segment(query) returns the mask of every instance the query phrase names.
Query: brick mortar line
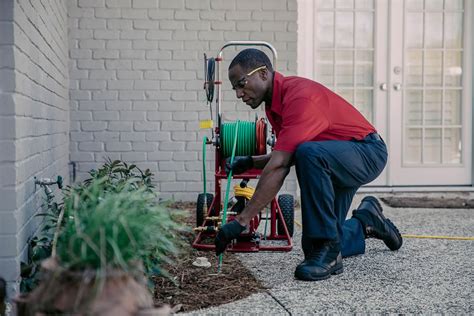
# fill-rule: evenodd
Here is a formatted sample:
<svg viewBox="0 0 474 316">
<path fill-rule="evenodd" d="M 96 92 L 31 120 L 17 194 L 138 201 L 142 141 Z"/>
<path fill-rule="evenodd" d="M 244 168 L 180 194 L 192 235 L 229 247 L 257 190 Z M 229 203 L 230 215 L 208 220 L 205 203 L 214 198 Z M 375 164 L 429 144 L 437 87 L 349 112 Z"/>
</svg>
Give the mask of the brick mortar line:
<svg viewBox="0 0 474 316">
<path fill-rule="evenodd" d="M 63 100 L 67 100 L 68 96 L 64 97 L 59 94 L 61 91 L 58 92 L 50 89 L 44 84 L 36 80 L 36 78 L 31 77 L 29 74 L 21 70 L 18 69 L 20 68 L 15 68 L 15 72 L 23 75 L 31 81 L 38 85 L 40 87 L 56 95 L 62 99 Z M 63 90 L 68 93 L 69 88 L 61 83 L 58 82 L 51 74 L 47 72 L 42 69 L 46 75 L 52 79 L 57 83 L 61 90 Z"/>
<path fill-rule="evenodd" d="M 67 81 L 68 80 L 66 75 L 67 75 L 69 71 L 68 67 L 64 68 L 65 72 L 58 72 L 59 75 L 62 75 L 62 78 L 57 78 L 45 69 L 44 69 L 43 65 L 40 64 L 35 61 L 24 51 L 22 47 L 15 43 L 14 47 L 23 55 L 34 65 L 38 67 L 40 69 L 52 79 L 61 87 L 67 90 L 69 90 L 67 86 L 63 84 L 63 81 Z M 20 71 L 19 71 L 19 67 L 15 66 L 14 68 L 11 68 L 20 72 L 21 73 L 25 73 Z M 33 77 L 27 76 L 29 78 L 36 82 Z"/>
<path fill-rule="evenodd" d="M 42 22 L 45 30 L 51 37 L 57 46 L 58 49 L 67 57 L 67 47 L 65 52 L 63 50 L 65 45 L 59 45 L 58 40 L 59 39 L 67 42 L 67 38 L 63 38 L 56 27 L 61 22 L 57 18 L 58 17 L 55 13 L 53 7 L 55 6 L 48 6 L 51 10 L 52 14 L 56 19 L 50 23 L 46 23 L 50 21 L 45 21 L 43 17 L 48 15 L 47 13 L 49 9 L 45 7 L 42 1 L 35 4 L 42 7 L 42 11 L 38 15 Z M 49 40 L 45 43 L 55 52 L 57 51 L 55 49 Z M 35 5 L 33 4 L 30 6 L 35 10 Z M 32 24 L 34 22 L 29 19 Z M 38 32 L 41 29 L 37 28 Z M 67 23 L 66 25 L 65 29 L 67 29 Z M 26 14 L 24 7 L 23 10 Z M 47 14 L 41 14 L 45 12 Z M 44 34 L 43 32 L 40 33 Z M 60 58 L 60 56 L 57 57 Z M 67 66 L 67 60 L 66 63 Z"/>
<path fill-rule="evenodd" d="M 18 22 L 19 21 L 15 20 L 14 23 L 21 31 L 25 37 L 29 40 L 30 44 L 34 46 L 43 56 L 44 58 L 50 62 L 53 67 L 54 68 L 60 73 L 62 73 L 61 69 L 59 69 L 57 65 L 53 62 L 49 56 L 47 56 L 45 51 L 35 43 L 24 29 Z M 67 69 L 69 65 L 65 64 L 67 65 L 62 64 L 60 59 L 55 52 L 53 52 L 54 56 L 58 58 L 60 62 L 62 67 Z M 40 35 L 41 37 L 44 42 L 44 37 Z M 50 48 L 50 45 L 46 45 L 47 48 Z M 15 42 L 15 46 L 18 47 L 16 44 L 19 42 Z M 36 28 L 35 30 L 38 32 Z M 17 39 L 16 37 L 14 40 Z"/>
<path fill-rule="evenodd" d="M 32 16 L 30 16 L 27 8 L 20 3 L 19 2 L 20 7 L 28 21 L 29 21 L 31 25 L 38 33 L 43 40 L 44 43 L 58 59 L 62 66 L 67 67 L 67 60 L 62 60 L 58 54 L 55 48 L 51 43 L 46 37 L 45 34 L 49 34 L 51 36 L 51 40 L 56 44 L 58 49 L 67 56 L 67 48 L 65 52 L 63 49 L 64 45 L 60 45 L 57 40 L 56 36 L 48 26 L 51 25 L 55 25 L 54 21 L 51 23 L 46 23 L 43 18 L 44 13 L 48 14 L 46 9 L 42 3 L 38 2 L 37 5 L 43 7 L 44 11 L 40 12 L 38 8 L 33 4 L 31 4 L 31 8 L 36 11 L 37 16 L 41 21 L 43 25 L 45 32 L 41 32 L 41 26 L 37 23 L 31 20 Z M 24 34 L 28 37 L 28 33 Z M 65 38 L 59 38 L 63 40 Z M 68 27 L 66 24 L 66 29 Z M 65 62 L 65 64 L 62 63 Z"/>
<path fill-rule="evenodd" d="M 41 100 L 34 98 L 33 96 L 27 95 L 24 93 L 20 91 L 14 90 L 16 91 L 13 91 L 9 94 L 16 94 L 23 97 L 27 98 L 35 102 L 41 103 L 41 104 L 63 111 L 63 112 L 68 110 L 60 107 L 53 104 L 47 103 Z M 57 96 L 62 100 L 60 101 L 66 102 L 69 106 L 69 102 L 67 98 L 64 98 L 59 95 L 58 94 L 53 92 L 52 94 L 53 94 Z M 51 92 L 52 91 L 40 85 L 37 85 L 45 89 L 44 90 Z M 31 80 L 31 81 L 35 82 L 32 80 Z"/>
</svg>

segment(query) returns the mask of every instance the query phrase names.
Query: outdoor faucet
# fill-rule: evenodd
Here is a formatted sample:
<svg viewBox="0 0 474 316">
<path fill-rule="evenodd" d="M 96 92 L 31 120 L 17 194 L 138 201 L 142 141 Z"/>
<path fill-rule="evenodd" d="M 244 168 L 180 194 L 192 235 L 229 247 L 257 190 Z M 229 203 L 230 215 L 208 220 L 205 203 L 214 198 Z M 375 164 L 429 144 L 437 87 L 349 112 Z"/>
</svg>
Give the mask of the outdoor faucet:
<svg viewBox="0 0 474 316">
<path fill-rule="evenodd" d="M 42 178 L 38 179 L 35 177 L 34 176 L 35 182 L 35 186 L 38 185 L 44 187 L 46 193 L 48 194 L 52 194 L 52 190 L 48 187 L 51 185 L 57 184 L 58 188 L 61 189 L 63 188 L 63 179 L 61 176 L 57 176 L 56 182 L 49 178 Z"/>
</svg>

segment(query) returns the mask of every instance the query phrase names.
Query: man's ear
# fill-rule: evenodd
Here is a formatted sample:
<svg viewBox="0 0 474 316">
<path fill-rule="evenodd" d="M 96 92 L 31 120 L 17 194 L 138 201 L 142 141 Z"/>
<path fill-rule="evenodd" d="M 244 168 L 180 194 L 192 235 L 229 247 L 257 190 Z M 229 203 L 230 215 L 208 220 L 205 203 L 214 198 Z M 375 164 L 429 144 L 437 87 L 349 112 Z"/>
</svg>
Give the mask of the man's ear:
<svg viewBox="0 0 474 316">
<path fill-rule="evenodd" d="M 264 81 L 268 80 L 269 78 L 269 70 L 266 68 L 259 71 L 260 78 Z"/>
</svg>

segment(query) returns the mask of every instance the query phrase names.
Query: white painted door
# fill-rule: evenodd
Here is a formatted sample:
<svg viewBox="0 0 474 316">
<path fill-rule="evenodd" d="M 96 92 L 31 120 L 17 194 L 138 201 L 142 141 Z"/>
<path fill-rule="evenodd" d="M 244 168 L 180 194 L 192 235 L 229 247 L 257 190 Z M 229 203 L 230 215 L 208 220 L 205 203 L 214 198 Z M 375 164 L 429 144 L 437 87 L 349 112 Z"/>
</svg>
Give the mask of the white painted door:
<svg viewBox="0 0 474 316">
<path fill-rule="evenodd" d="M 472 98 L 471 94 L 472 71 L 470 38 L 472 37 L 471 10 L 472 1 L 450 0 L 399 0 L 390 2 L 390 56 L 388 73 L 389 89 L 389 133 L 391 156 L 391 162 L 388 170 L 390 183 L 396 185 L 460 185 L 472 183 Z"/>
<path fill-rule="evenodd" d="M 472 73 L 470 45 L 470 20 L 466 16 L 472 17 L 470 1 L 454 0 L 321 0 L 317 1 L 299 0 L 298 74 L 317 80 L 335 91 L 357 107 L 366 118 L 373 123 L 388 145 L 390 157 L 387 167 L 381 176 L 369 185 L 431 185 L 470 184 L 472 155 L 471 145 L 471 79 Z"/>
</svg>

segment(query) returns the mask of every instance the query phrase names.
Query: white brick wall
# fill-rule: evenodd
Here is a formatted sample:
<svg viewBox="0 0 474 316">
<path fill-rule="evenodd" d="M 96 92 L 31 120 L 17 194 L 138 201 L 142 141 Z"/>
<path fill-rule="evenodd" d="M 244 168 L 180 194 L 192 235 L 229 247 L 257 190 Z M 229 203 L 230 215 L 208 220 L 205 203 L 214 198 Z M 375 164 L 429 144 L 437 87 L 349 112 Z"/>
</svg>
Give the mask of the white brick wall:
<svg viewBox="0 0 474 316">
<path fill-rule="evenodd" d="M 19 278 L 20 260 L 25 258 L 27 240 L 37 228 L 38 218 L 34 217 L 43 201 L 43 192 L 35 189 L 33 177 L 53 177 L 60 175 L 68 179 L 69 146 L 68 57 L 67 14 L 66 5 L 63 1 L 47 0 L 43 1 L 11 0 L 1 0 L 0 6 L 0 173 L 0 275 L 9 281 L 9 293 L 14 292 Z"/>
<path fill-rule="evenodd" d="M 210 132 L 198 130 L 198 121 L 210 117 L 204 103 L 202 53 L 214 56 L 225 42 L 231 40 L 264 40 L 274 44 L 280 55 L 277 69 L 286 74 L 294 74 L 296 70 L 296 0 L 47 0 L 39 1 L 17 0 L 1 0 L 0 8 L 0 200 L 0 274 L 9 281 L 10 293 L 15 290 L 19 275 L 19 261 L 25 258 L 27 240 L 37 228 L 38 220 L 34 216 L 39 209 L 44 194 L 34 187 L 33 177 L 54 177 L 61 174 L 68 181 L 68 160 L 77 162 L 80 176 L 102 163 L 105 156 L 136 162 L 141 168 L 149 168 L 156 174 L 157 188 L 165 199 L 194 200 L 202 188 L 202 138 Z M 255 114 L 237 101 L 226 80 L 224 87 L 224 120 L 253 119 Z M 208 147 L 208 189 L 212 190 L 213 147 Z M 286 181 L 285 191 L 295 192 L 294 176 Z M 224 70 L 235 53 L 235 49 L 225 51 Z"/>
<path fill-rule="evenodd" d="M 196 200 L 196 194 L 202 190 L 202 137 L 211 133 L 198 130 L 198 121 L 209 117 L 203 89 L 203 52 L 215 57 L 226 40 L 263 40 L 272 43 L 280 54 L 277 69 L 288 75 L 296 73 L 296 0 L 105 0 L 100 1 L 84 0 L 68 0 L 70 60 L 71 136 L 71 160 L 78 162 L 79 176 L 84 176 L 89 169 L 103 162 L 104 156 L 136 162 L 139 167 L 149 167 L 156 175 L 157 187 L 163 198 L 173 198 L 179 200 Z M 237 118 L 249 120 L 254 118 L 255 114 L 246 110 L 246 106 L 235 102 L 235 96 L 226 82 L 224 97 L 224 120 L 233 120 Z M 213 150 L 208 146 L 208 191 L 213 185 L 211 171 L 214 167 Z M 295 192 L 296 187 L 294 175 L 286 181 L 285 191 Z M 235 53 L 235 49 L 225 51 L 224 71 Z"/>
</svg>

